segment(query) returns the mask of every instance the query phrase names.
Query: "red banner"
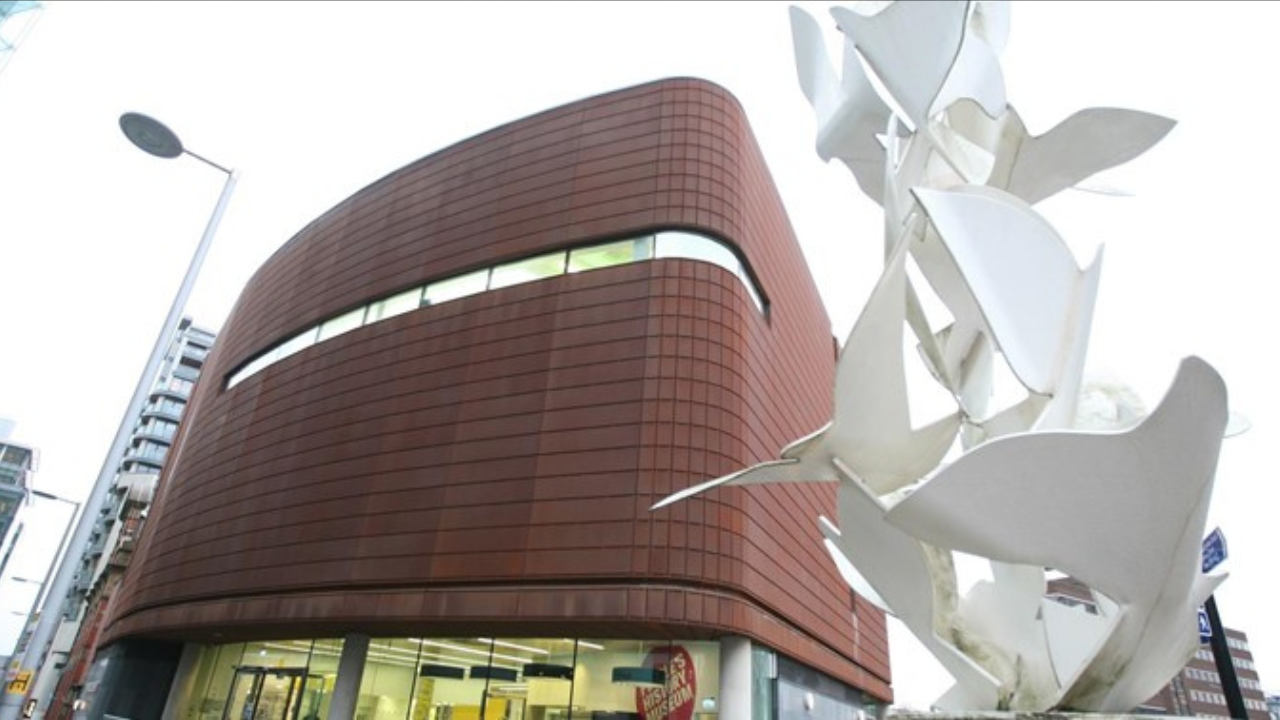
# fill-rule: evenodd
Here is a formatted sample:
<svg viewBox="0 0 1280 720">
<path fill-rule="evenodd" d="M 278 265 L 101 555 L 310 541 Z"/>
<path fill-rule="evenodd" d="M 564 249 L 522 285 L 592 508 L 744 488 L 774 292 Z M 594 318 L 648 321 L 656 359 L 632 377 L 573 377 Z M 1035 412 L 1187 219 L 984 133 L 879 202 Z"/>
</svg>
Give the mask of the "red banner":
<svg viewBox="0 0 1280 720">
<path fill-rule="evenodd" d="M 696 674 L 694 664 L 688 652 L 680 645 L 652 649 L 645 659 L 644 666 L 665 671 L 665 686 L 658 688 L 636 688 L 636 708 L 642 720 L 692 720 L 697 694 Z"/>
</svg>

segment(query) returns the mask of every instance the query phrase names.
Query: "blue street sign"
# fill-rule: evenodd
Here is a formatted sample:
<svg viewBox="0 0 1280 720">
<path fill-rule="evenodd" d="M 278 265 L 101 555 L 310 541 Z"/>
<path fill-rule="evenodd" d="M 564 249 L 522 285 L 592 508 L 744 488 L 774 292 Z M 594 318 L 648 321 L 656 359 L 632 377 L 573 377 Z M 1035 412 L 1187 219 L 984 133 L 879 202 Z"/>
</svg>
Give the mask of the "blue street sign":
<svg viewBox="0 0 1280 720">
<path fill-rule="evenodd" d="M 1226 540 L 1220 528 L 1216 528 L 1202 541 L 1202 572 L 1207 573 L 1226 559 L 1228 554 Z"/>
<path fill-rule="evenodd" d="M 1203 606 L 1198 609 L 1198 619 L 1200 643 L 1203 644 L 1210 642 L 1212 635 L 1212 630 L 1208 614 Z"/>
</svg>

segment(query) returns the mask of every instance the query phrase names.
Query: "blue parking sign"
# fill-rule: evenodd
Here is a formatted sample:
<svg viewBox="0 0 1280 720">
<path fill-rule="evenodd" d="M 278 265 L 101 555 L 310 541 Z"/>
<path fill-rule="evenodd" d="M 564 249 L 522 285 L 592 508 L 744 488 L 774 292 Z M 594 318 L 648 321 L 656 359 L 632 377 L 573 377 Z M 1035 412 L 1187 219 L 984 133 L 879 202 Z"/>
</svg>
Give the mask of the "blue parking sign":
<svg viewBox="0 0 1280 720">
<path fill-rule="evenodd" d="M 1198 611 L 1199 636 L 1201 644 L 1210 642 L 1212 635 L 1212 629 L 1208 614 L 1205 608 L 1201 606 Z"/>
<path fill-rule="evenodd" d="M 1220 528 L 1216 528 L 1202 541 L 1202 572 L 1207 573 L 1227 558 L 1227 546 L 1225 537 Z"/>
</svg>

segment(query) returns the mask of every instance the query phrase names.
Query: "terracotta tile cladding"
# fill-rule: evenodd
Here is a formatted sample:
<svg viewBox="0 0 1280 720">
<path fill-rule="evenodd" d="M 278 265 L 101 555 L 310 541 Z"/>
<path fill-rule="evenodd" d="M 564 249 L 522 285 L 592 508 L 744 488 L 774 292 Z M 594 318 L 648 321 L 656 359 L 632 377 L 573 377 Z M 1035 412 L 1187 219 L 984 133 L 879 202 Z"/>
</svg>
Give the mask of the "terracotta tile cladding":
<svg viewBox="0 0 1280 720">
<path fill-rule="evenodd" d="M 653 513 L 648 508 L 668 493 L 775 456 L 785 444 L 820 427 L 829 416 L 834 362 L 830 324 L 742 108 L 727 91 L 705 81 L 675 78 L 608 93 L 507 124 L 420 159 L 360 190 L 290 239 L 249 281 L 210 358 L 102 642 L 133 636 L 194 640 L 303 637 L 354 630 L 378 635 L 474 632 L 499 622 L 523 635 L 710 638 L 743 634 L 884 699 L 890 698 L 885 620 L 870 604 L 854 601 L 822 548 L 816 519 L 834 513 L 834 487 L 819 484 L 720 489 Z M 719 238 L 741 253 L 769 305 L 763 314 L 730 271 L 694 260 L 664 259 L 553 277 L 417 310 L 317 344 L 225 391 L 219 380 L 263 349 L 340 311 L 431 280 L 542 251 L 662 229 L 687 229 Z"/>
</svg>

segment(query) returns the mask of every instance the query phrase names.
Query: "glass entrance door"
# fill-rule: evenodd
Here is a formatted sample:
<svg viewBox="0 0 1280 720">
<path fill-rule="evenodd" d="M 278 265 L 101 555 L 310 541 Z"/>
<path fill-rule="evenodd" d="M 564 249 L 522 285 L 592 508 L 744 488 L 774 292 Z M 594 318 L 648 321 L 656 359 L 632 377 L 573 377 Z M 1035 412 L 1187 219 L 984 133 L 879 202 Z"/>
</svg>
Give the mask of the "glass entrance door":
<svg viewBox="0 0 1280 720">
<path fill-rule="evenodd" d="M 317 675 L 308 675 L 305 668 L 269 668 L 249 666 L 240 666 L 236 670 L 222 720 L 318 720 L 323 696 L 323 678 Z"/>
</svg>

